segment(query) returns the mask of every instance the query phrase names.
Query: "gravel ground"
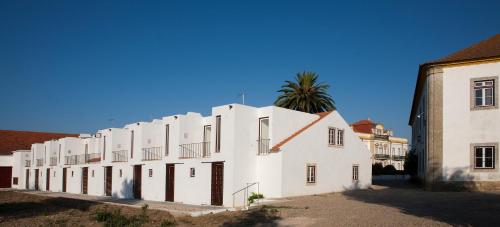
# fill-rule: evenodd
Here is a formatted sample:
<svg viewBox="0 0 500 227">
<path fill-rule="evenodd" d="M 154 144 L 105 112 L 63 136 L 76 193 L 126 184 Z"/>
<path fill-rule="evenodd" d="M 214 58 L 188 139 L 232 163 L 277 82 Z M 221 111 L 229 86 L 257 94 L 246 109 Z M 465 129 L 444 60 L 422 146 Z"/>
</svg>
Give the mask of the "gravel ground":
<svg viewBox="0 0 500 227">
<path fill-rule="evenodd" d="M 498 226 L 500 222 L 500 193 L 464 192 L 430 192 L 421 190 L 405 183 L 393 184 L 374 184 L 370 190 L 363 190 L 288 198 L 279 201 L 270 205 L 255 208 L 242 212 L 225 212 L 197 217 L 179 216 L 172 216 L 169 212 L 154 210 L 148 210 L 149 220 L 144 226 L 158 226 L 167 219 L 174 222 L 179 226 Z M 0 226 L 97 226 L 103 224 L 96 222 L 94 218 L 96 210 L 106 207 L 110 209 L 119 209 L 128 216 L 140 214 L 140 209 L 128 207 L 107 205 L 94 201 L 87 201 L 64 198 L 55 198 L 25 193 L 0 191 Z"/>
<path fill-rule="evenodd" d="M 278 211 L 279 219 L 274 222 L 279 225 L 296 226 L 419 226 L 498 226 L 500 222 L 500 193 L 464 192 L 430 192 L 421 190 L 406 183 L 392 184 L 385 184 L 373 185 L 371 190 L 364 190 L 289 198 L 289 201 L 273 205 Z"/>
</svg>

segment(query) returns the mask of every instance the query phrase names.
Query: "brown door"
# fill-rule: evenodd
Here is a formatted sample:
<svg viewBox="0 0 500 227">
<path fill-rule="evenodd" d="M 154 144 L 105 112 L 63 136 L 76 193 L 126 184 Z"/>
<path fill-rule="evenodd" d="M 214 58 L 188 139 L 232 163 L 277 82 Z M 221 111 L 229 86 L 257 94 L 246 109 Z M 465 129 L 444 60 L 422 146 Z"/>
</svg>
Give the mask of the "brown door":
<svg viewBox="0 0 500 227">
<path fill-rule="evenodd" d="M 110 166 L 106 167 L 105 168 L 105 195 L 107 196 L 111 196 L 112 194 L 112 167 Z"/>
<path fill-rule="evenodd" d="M 39 184 L 38 186 L 39 182 L 39 171 L 37 168 L 35 171 L 35 190 L 39 190 Z"/>
<path fill-rule="evenodd" d="M 67 174 L 67 168 L 63 168 L 62 181 L 62 192 L 66 192 L 66 188 Z"/>
<path fill-rule="evenodd" d="M 26 169 L 26 183 L 25 181 L 26 184 L 25 185 L 26 189 L 29 189 L 29 180 L 30 174 L 29 169 Z"/>
<path fill-rule="evenodd" d="M 211 190 L 211 204 L 214 205 L 222 206 L 223 202 L 223 174 L 224 164 L 221 162 L 214 162 L 216 163 L 212 163 Z"/>
<path fill-rule="evenodd" d="M 175 171 L 175 165 L 173 164 L 167 164 L 166 167 L 166 189 L 165 200 L 173 202 L 174 200 L 174 185 L 175 179 L 174 181 Z"/>
<path fill-rule="evenodd" d="M 141 194 L 142 182 L 142 166 L 140 165 L 135 165 L 134 167 L 134 171 L 133 180 L 134 178 L 133 184 L 133 188 L 134 198 L 136 199 L 140 199 L 142 198 Z"/>
<path fill-rule="evenodd" d="M 0 167 L 0 188 L 11 188 L 12 180 L 12 167 Z"/>
<path fill-rule="evenodd" d="M 82 194 L 88 194 L 88 167 L 83 167 L 82 170 Z"/>
<path fill-rule="evenodd" d="M 50 169 L 46 169 L 46 191 L 49 191 L 50 189 Z"/>
</svg>

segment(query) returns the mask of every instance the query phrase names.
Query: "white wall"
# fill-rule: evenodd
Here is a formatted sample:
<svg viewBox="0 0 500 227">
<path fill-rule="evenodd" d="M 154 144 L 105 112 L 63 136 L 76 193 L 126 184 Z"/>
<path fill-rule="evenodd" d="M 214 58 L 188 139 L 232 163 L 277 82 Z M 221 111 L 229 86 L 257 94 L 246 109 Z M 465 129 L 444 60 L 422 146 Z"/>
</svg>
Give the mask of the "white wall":
<svg viewBox="0 0 500 227">
<path fill-rule="evenodd" d="M 371 184 L 371 169 L 370 152 L 336 110 L 283 146 L 282 150 L 283 154 L 283 163 L 282 167 L 283 183 L 283 196 L 292 196 L 321 193 L 340 191 L 357 188 L 368 188 Z M 328 147 L 328 127 L 333 127 L 344 129 L 344 148 Z M 306 183 L 306 167 L 307 163 L 316 164 L 316 183 L 311 185 Z M 352 179 L 352 166 L 355 164 L 359 165 L 359 181 L 355 183 Z"/>
<path fill-rule="evenodd" d="M 500 77 L 500 62 L 484 64 L 471 65 L 456 67 L 447 67 L 443 69 L 443 172 L 444 180 L 453 180 L 498 181 L 500 178 L 500 173 L 498 168 L 493 172 L 470 172 L 470 147 L 471 143 L 498 143 L 500 140 L 500 109 L 470 111 L 470 80 L 474 78 L 495 76 Z"/>
</svg>

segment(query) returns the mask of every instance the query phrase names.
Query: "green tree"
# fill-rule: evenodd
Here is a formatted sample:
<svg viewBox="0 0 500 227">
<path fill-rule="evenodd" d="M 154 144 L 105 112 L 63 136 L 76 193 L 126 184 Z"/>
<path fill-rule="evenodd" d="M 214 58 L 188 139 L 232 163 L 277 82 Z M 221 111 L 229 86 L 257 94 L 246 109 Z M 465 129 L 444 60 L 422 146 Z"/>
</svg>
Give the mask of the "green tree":
<svg viewBox="0 0 500 227">
<path fill-rule="evenodd" d="M 279 107 L 311 113 L 316 113 L 335 110 L 334 102 L 332 98 L 328 93 L 329 85 L 317 82 L 318 78 L 317 74 L 313 72 L 308 72 L 304 71 L 296 75 L 295 81 L 285 81 L 285 83 L 278 92 L 281 93 L 276 100 L 274 104 Z"/>
</svg>

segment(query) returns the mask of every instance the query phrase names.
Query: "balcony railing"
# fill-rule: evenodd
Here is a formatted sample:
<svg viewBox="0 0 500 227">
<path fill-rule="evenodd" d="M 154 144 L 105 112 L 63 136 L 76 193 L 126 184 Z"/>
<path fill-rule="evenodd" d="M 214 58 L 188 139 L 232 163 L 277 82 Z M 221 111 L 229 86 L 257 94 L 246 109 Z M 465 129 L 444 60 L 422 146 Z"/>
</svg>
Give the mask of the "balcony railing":
<svg viewBox="0 0 500 227">
<path fill-rule="evenodd" d="M 80 163 L 80 159 L 81 159 L 79 155 L 68 155 L 70 156 L 65 156 L 65 160 L 64 164 L 67 165 L 71 165 L 82 164 Z"/>
<path fill-rule="evenodd" d="M 43 166 L 44 162 L 44 159 L 36 159 L 36 166 Z"/>
<path fill-rule="evenodd" d="M 375 153 L 374 158 L 380 160 L 385 160 L 390 158 L 390 155 L 386 154 L 376 154 Z"/>
<path fill-rule="evenodd" d="M 403 155 L 392 155 L 392 160 L 399 161 L 405 160 L 405 156 Z"/>
<path fill-rule="evenodd" d="M 149 148 L 143 148 L 142 151 L 142 160 L 144 161 L 157 160 L 161 160 L 162 158 L 162 147 L 151 147 Z"/>
<path fill-rule="evenodd" d="M 85 163 L 97 163 L 101 161 L 101 153 L 87 153 L 89 154 L 85 154 Z"/>
<path fill-rule="evenodd" d="M 128 150 L 119 150 L 117 151 L 113 151 L 112 153 L 113 157 L 112 158 L 112 162 L 127 162 L 128 160 L 128 156 L 127 154 Z"/>
<path fill-rule="evenodd" d="M 194 143 L 186 144 L 179 145 L 179 158 L 197 158 L 204 157 L 202 158 L 210 157 L 210 142 L 202 142 L 198 143 Z"/>
<path fill-rule="evenodd" d="M 388 140 L 389 139 L 389 135 L 374 134 L 374 138 L 377 139 Z"/>
<path fill-rule="evenodd" d="M 25 167 L 30 167 L 31 165 L 31 161 L 29 160 L 25 160 Z"/>
<path fill-rule="evenodd" d="M 57 164 L 57 157 L 50 157 L 50 161 L 49 165 L 52 166 L 56 166 Z"/>
<path fill-rule="evenodd" d="M 270 145 L 270 139 L 259 139 L 258 141 L 257 139 L 258 147 L 258 155 L 268 155 L 270 152 L 270 148 L 269 143 Z"/>
</svg>

